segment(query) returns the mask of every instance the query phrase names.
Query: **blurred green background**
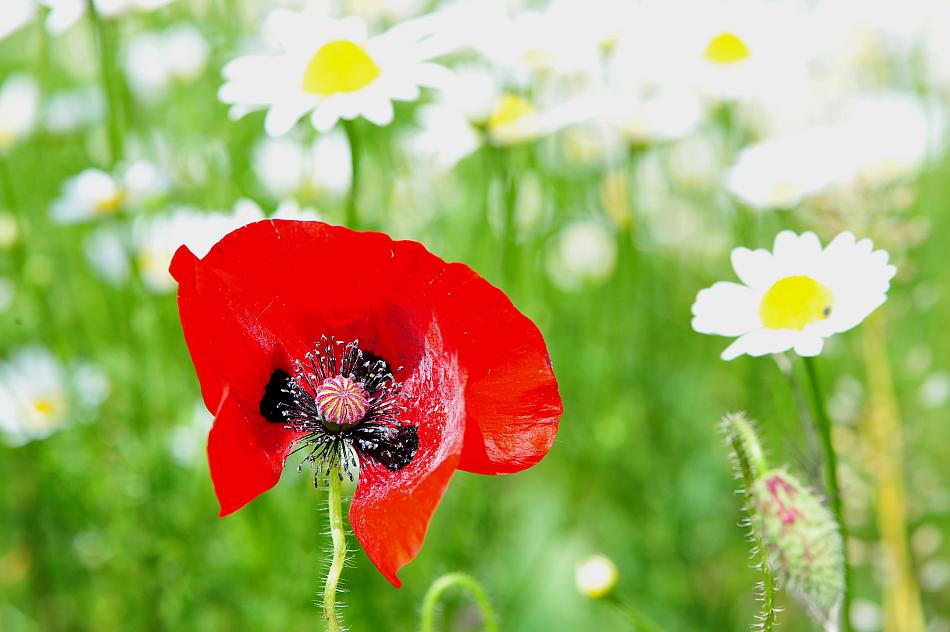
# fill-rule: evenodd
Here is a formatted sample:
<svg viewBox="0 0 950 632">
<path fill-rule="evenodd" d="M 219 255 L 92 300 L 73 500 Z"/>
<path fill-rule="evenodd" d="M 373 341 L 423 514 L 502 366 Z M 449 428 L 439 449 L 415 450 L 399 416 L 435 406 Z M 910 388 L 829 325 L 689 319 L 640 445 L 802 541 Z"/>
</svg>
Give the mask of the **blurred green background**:
<svg viewBox="0 0 950 632">
<path fill-rule="evenodd" d="M 803 199 L 793 211 L 757 210 L 724 188 L 724 174 L 743 146 L 763 138 L 739 104 L 706 100 L 701 121 L 677 139 L 629 138 L 584 122 L 513 144 L 488 142 L 449 169 L 432 169 L 405 146 L 420 104 L 398 104 L 394 124 L 381 128 L 359 119 L 350 130 L 360 149 L 359 227 L 419 241 L 446 260 L 466 262 L 503 290 L 539 325 L 548 343 L 566 408 L 557 440 L 547 459 L 531 470 L 504 478 L 457 473 L 433 520 L 420 556 L 402 571 L 403 589 L 392 589 L 357 548 L 345 573 L 344 618 L 352 630 L 416 630 L 422 595 L 440 574 L 461 569 L 485 585 L 505 630 L 631 629 L 610 605 L 585 598 L 574 588 L 574 566 L 593 552 L 608 555 L 620 569 L 617 593 L 670 630 L 745 630 L 757 613 L 753 592 L 757 578 L 739 522 L 741 503 L 717 423 L 722 414 L 742 408 L 758 421 L 773 459 L 806 473 L 817 471 L 786 378 L 770 358 L 718 359 L 728 341 L 692 332 L 690 307 L 698 290 L 718 280 L 734 280 L 728 253 L 735 246 L 768 247 L 780 229 L 816 230 L 825 242 L 847 227 L 889 249 L 900 270 L 883 311 L 903 431 L 909 544 L 929 632 L 950 631 L 950 498 L 946 417 L 950 384 L 946 243 L 950 236 L 950 163 L 940 152 L 866 194 L 849 213 L 831 214 L 827 198 Z M 269 215 L 287 195 L 336 224 L 346 218 L 347 187 L 333 187 L 317 176 L 282 188 L 269 185 L 258 160 L 264 132 L 261 113 L 232 122 L 216 96 L 222 66 L 248 48 L 268 3 L 174 2 L 156 12 L 132 12 L 103 22 L 118 121 L 101 95 L 101 63 L 88 14 L 63 35 L 53 36 L 42 25 L 48 9 L 0 42 L 0 85 L 16 74 L 32 77 L 39 89 L 37 125 L 0 148 L 0 294 L 0 355 L 9 368 L 22 347 L 45 347 L 61 364 L 67 409 L 54 435 L 0 448 L 0 630 L 320 630 L 321 614 L 314 604 L 329 546 L 323 495 L 290 466 L 278 487 L 221 521 L 203 454 L 208 423 L 178 321 L 174 292 L 150 282 L 147 218 L 168 216 L 177 207 L 228 213 L 239 199 L 252 199 Z M 879 630 L 887 564 L 879 544 L 868 452 L 859 424 L 869 405 L 860 328 L 835 338 L 817 362 L 836 426 L 852 542 L 857 629 Z M 120 201 L 121 209 L 71 224 L 56 220 L 50 210 L 67 179 L 92 166 L 114 174 L 134 160 L 149 160 L 168 182 L 145 200 Z M 135 90 L 135 65 L 159 63 L 128 52 L 135 38 L 185 24 L 205 40 L 207 60 L 187 78 Z M 920 52 L 884 48 L 845 71 L 873 77 L 860 87 L 896 88 L 943 103 L 942 88 L 921 69 Z M 478 612 L 462 594 L 450 593 L 438 620 L 449 630 L 480 629 Z M 801 608 L 780 592 L 782 630 L 813 629 Z M 372 13 L 373 3 L 352 3 L 341 10 L 365 15 L 375 33 L 394 21 L 395 11 Z M 84 404 L 76 366 L 95 367 L 102 396 Z M 49 104 L 60 94 L 84 95 L 63 107 L 80 121 L 66 125 Z M 122 162 L 111 171 L 110 124 L 124 138 Z M 94 264 L 105 243 L 119 243 L 119 262 Z M 319 135 L 304 121 L 290 137 L 308 147 Z M 114 241 L 96 242 L 102 230 L 113 231 Z M 20 388 L 6 370 L 6 388 Z"/>
</svg>

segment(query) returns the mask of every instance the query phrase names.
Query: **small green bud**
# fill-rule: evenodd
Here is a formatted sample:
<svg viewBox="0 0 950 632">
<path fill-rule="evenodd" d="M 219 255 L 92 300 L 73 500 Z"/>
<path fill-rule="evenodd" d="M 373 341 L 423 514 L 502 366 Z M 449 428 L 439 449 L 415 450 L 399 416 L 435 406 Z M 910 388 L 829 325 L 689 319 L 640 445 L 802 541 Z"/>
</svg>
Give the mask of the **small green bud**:
<svg viewBox="0 0 950 632">
<path fill-rule="evenodd" d="M 785 469 L 772 469 L 760 473 L 755 479 L 750 496 L 752 523 L 768 556 L 770 564 L 778 576 L 823 626 L 835 621 L 844 589 L 844 563 L 842 539 L 832 514 L 815 493 L 803 485 Z"/>
</svg>

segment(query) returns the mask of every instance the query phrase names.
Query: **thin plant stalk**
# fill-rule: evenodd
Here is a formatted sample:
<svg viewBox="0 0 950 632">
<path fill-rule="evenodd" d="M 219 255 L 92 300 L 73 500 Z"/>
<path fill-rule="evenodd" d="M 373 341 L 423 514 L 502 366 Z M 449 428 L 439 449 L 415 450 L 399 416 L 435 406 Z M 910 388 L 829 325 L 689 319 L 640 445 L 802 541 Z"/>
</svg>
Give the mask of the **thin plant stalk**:
<svg viewBox="0 0 950 632">
<path fill-rule="evenodd" d="M 342 481 L 338 471 L 331 471 L 328 477 L 328 502 L 329 524 L 333 548 L 331 563 L 326 576 L 323 594 L 323 604 L 324 614 L 329 632 L 338 632 L 342 629 L 339 616 L 337 612 L 337 596 L 338 586 L 346 558 L 346 540 L 342 509 Z"/>
<path fill-rule="evenodd" d="M 349 191 L 346 199 L 345 214 L 345 225 L 350 228 L 355 229 L 361 228 L 358 208 L 360 185 L 360 169 L 361 149 L 354 121 L 348 120 L 342 121 L 350 150 L 351 180 Z"/>
<path fill-rule="evenodd" d="M 844 592 L 842 597 L 841 618 L 841 632 L 850 632 L 851 575 L 848 559 L 847 529 L 843 518 L 842 503 L 837 471 L 837 455 L 834 449 L 831 431 L 831 423 L 826 408 L 823 394 L 818 377 L 814 359 L 810 357 L 803 357 L 812 396 L 815 414 L 814 416 L 824 455 L 826 483 L 830 506 L 841 535 L 844 561 Z"/>
<path fill-rule="evenodd" d="M 877 509 L 878 530 L 892 570 L 886 577 L 884 585 L 884 631 L 889 632 L 923 632 L 925 626 L 918 585 L 914 575 L 907 545 L 906 504 L 901 459 L 903 443 L 901 423 L 886 346 L 886 324 L 882 313 L 876 313 L 866 322 L 863 339 L 863 351 L 866 363 L 869 388 L 869 414 L 862 418 L 860 429 L 869 447 Z"/>
<path fill-rule="evenodd" d="M 449 573 L 438 578 L 429 588 L 424 597 L 422 605 L 421 632 L 435 632 L 435 614 L 436 608 L 443 593 L 449 589 L 457 586 L 465 589 L 473 596 L 482 616 L 484 629 L 488 632 L 498 632 L 498 626 L 497 619 L 487 594 L 478 581 L 470 575 L 462 573 Z"/>
<path fill-rule="evenodd" d="M 117 47 L 114 38 L 114 33 L 110 33 L 96 7 L 94 0 L 87 0 L 87 9 L 97 46 L 100 65 L 100 79 L 109 110 L 108 123 L 108 134 L 111 162 L 113 167 L 122 159 L 124 152 L 123 126 L 121 110 L 121 98 L 118 81 L 115 70 L 115 61 L 117 57 Z"/>
<path fill-rule="evenodd" d="M 663 632 L 663 628 L 644 613 L 641 610 L 612 593 L 606 600 L 620 614 L 629 621 L 637 632 Z"/>
</svg>

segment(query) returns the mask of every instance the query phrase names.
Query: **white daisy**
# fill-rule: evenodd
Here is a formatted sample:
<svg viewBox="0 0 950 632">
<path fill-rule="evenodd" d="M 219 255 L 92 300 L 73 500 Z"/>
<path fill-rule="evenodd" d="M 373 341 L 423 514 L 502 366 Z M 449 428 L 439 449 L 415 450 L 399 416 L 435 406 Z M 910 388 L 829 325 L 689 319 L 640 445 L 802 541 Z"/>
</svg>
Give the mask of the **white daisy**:
<svg viewBox="0 0 950 632">
<path fill-rule="evenodd" d="M 32 132 L 38 118 L 40 99 L 39 89 L 36 82 L 31 75 L 24 74 L 16 74 L 5 80 L 0 87 L 0 154 L 11 148 L 16 141 Z"/>
<path fill-rule="evenodd" d="M 566 226 L 559 234 L 547 256 L 546 265 L 549 276 L 554 284 L 566 291 L 576 290 L 587 284 L 595 285 L 604 281 L 612 274 L 616 264 L 617 255 L 616 238 L 605 223 L 594 220 L 578 220 Z"/>
<path fill-rule="evenodd" d="M 210 51 L 208 43 L 200 32 L 190 25 L 180 25 L 162 32 L 147 32 L 135 36 L 128 42 L 124 62 L 125 70 L 131 85 L 139 97 L 148 102 L 157 101 L 175 81 L 190 82 L 199 77 L 205 68 Z"/>
<path fill-rule="evenodd" d="M 168 180 L 155 165 L 146 161 L 136 161 L 121 171 L 118 178 L 98 169 L 90 168 L 69 179 L 64 183 L 60 197 L 53 202 L 50 208 L 50 215 L 57 223 L 70 224 L 117 214 L 124 209 L 136 207 L 163 194 L 168 189 Z"/>
<path fill-rule="evenodd" d="M 46 21 L 46 28 L 51 34 L 58 35 L 68 30 L 78 22 L 86 13 L 88 7 L 87 0 L 38 0 L 50 9 Z M 104 18 L 114 18 L 133 11 L 145 12 L 155 10 L 168 4 L 174 0 L 93 0 L 96 10 Z"/>
<path fill-rule="evenodd" d="M 15 32 L 27 24 L 34 18 L 36 11 L 36 0 L 4 0 L 0 5 L 0 40 Z"/>
<path fill-rule="evenodd" d="M 775 239 L 773 250 L 737 248 L 732 251 L 732 265 L 742 283 L 720 282 L 699 292 L 692 307 L 692 327 L 697 332 L 738 338 L 722 354 L 723 360 L 731 360 L 743 354 L 758 356 L 794 349 L 800 356 L 813 356 L 821 353 L 824 338 L 853 328 L 886 301 L 891 278 L 896 274 L 896 268 L 888 263 L 888 252 L 874 249 L 870 239 L 857 240 L 851 232 L 841 233 L 823 250 L 816 235 L 810 231 L 800 235 L 783 230 Z"/>
<path fill-rule="evenodd" d="M 226 81 L 217 94 L 223 102 L 232 104 L 231 115 L 236 118 L 256 109 L 268 108 L 264 126 L 269 135 L 278 136 L 288 132 L 302 116 L 311 111 L 311 124 L 321 132 L 330 130 L 340 119 L 351 120 L 361 116 L 378 125 L 387 125 L 394 119 L 393 101 L 412 101 L 418 99 L 421 86 L 435 86 L 443 80 L 448 70 L 427 60 L 441 52 L 426 44 L 436 22 L 422 17 L 405 22 L 380 35 L 369 37 L 365 22 L 355 16 L 336 20 L 317 10 L 301 13 L 279 9 L 269 15 L 266 27 L 282 51 L 276 55 L 250 55 L 238 58 L 226 65 L 222 71 Z"/>
<path fill-rule="evenodd" d="M 6 361 L 0 362 L 0 434 L 9 445 L 21 445 L 30 441 L 44 438 L 66 425 L 71 419 L 83 416 L 84 409 L 97 407 L 108 393 L 108 381 L 98 370 L 88 365 L 80 364 L 67 367 L 62 364 L 47 350 L 41 347 L 27 347 L 14 352 Z M 90 397 L 85 393 L 88 388 Z"/>
</svg>

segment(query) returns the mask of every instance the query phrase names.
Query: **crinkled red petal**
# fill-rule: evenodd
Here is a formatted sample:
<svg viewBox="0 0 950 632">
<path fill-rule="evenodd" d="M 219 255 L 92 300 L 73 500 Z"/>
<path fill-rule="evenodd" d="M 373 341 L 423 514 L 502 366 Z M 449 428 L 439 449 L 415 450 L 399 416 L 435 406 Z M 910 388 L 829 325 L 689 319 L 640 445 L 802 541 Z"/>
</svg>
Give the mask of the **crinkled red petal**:
<svg viewBox="0 0 950 632">
<path fill-rule="evenodd" d="M 353 531 L 367 555 L 380 572 L 397 588 L 401 585 L 396 572 L 414 558 L 421 547 L 431 518 L 457 466 L 464 438 L 464 394 L 456 359 L 444 349 L 441 333 L 433 322 L 426 337 L 426 352 L 403 384 L 408 409 L 403 416 L 406 420 L 424 420 L 418 426 L 419 448 L 412 461 L 403 469 L 393 472 L 380 465 L 362 462 L 359 481 L 351 505 L 349 516 Z"/>
</svg>

